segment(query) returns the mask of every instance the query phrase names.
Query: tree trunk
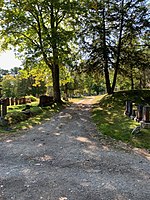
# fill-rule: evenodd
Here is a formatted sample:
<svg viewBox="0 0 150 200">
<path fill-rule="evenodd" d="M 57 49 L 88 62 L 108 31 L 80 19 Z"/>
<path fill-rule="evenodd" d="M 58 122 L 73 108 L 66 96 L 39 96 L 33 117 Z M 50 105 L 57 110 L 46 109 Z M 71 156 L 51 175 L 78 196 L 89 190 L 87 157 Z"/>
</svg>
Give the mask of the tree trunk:
<svg viewBox="0 0 150 200">
<path fill-rule="evenodd" d="M 114 75 L 112 87 L 112 91 L 113 93 L 116 85 L 118 71 L 119 67 L 120 57 L 121 47 L 122 33 L 123 29 L 124 15 L 123 6 L 124 8 L 124 0 L 122 0 L 121 11 L 121 16 L 120 29 L 119 38 L 117 50 L 117 57 L 115 66 L 115 70 Z"/>
<path fill-rule="evenodd" d="M 54 11 L 53 4 L 51 4 L 51 27 L 52 41 L 53 57 L 52 72 L 53 86 L 54 98 L 55 102 L 60 103 L 61 103 L 60 87 L 59 80 L 59 66 L 58 57 L 57 40 L 56 36 L 57 34 L 57 28 L 55 26 L 55 22 Z"/>
<path fill-rule="evenodd" d="M 59 68 L 58 64 L 54 63 L 52 67 L 52 72 L 53 86 L 54 98 L 55 102 L 60 103 L 61 101 L 60 91 L 59 78 Z"/>
<path fill-rule="evenodd" d="M 146 71 L 144 67 L 143 68 L 143 86 L 142 84 L 143 88 L 146 88 Z"/>
<path fill-rule="evenodd" d="M 103 13 L 103 51 L 104 65 L 104 70 L 105 78 L 107 93 L 110 94 L 111 94 L 111 90 L 112 92 L 111 88 L 109 75 L 108 64 L 108 57 L 107 53 L 106 40 L 106 35 L 105 20 L 105 6 L 104 4 Z"/>
<path fill-rule="evenodd" d="M 131 79 L 131 90 L 134 90 L 134 82 L 133 77 L 132 66 L 131 69 L 131 77 L 130 75 Z"/>
</svg>

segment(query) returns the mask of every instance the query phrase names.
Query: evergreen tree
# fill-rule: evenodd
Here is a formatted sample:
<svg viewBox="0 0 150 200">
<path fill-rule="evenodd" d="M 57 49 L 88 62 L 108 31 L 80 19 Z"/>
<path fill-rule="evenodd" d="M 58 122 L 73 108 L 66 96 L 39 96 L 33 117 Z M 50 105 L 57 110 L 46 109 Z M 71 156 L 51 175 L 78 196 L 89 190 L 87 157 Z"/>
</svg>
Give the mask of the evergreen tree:
<svg viewBox="0 0 150 200">
<path fill-rule="evenodd" d="M 146 0 L 112 0 L 114 1 L 106 0 L 101 1 L 95 0 L 84 0 L 84 6 L 86 6 L 87 10 L 83 12 L 80 18 L 81 27 L 80 38 L 80 44 L 83 49 L 84 54 L 87 61 L 85 66 L 87 71 L 98 71 L 104 74 L 107 91 L 109 94 L 113 93 L 116 85 L 117 77 L 120 67 L 120 61 L 122 53 L 122 48 L 124 45 L 123 41 L 127 40 L 129 42 L 136 37 L 140 41 L 140 37 L 144 35 L 147 30 L 148 24 L 148 16 L 146 4 Z M 111 84 L 110 76 L 110 72 L 114 71 L 113 79 Z"/>
</svg>

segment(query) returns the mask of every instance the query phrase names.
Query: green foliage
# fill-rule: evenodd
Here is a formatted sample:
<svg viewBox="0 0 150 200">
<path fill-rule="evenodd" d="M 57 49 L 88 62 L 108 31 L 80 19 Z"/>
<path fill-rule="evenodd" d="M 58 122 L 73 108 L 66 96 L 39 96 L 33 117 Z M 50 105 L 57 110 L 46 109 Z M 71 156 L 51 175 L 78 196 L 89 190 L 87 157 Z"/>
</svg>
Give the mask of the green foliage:
<svg viewBox="0 0 150 200">
<path fill-rule="evenodd" d="M 36 124 L 41 124 L 43 120 L 50 120 L 51 117 L 54 113 L 58 112 L 59 110 L 62 109 L 63 106 L 62 105 L 60 106 L 55 104 L 53 108 L 49 107 L 42 108 L 37 106 L 37 103 L 34 103 L 34 102 L 31 104 L 31 108 L 30 107 L 31 115 L 30 116 L 25 115 L 24 113 L 22 113 L 22 109 L 24 109 L 25 108 L 25 105 L 9 106 L 9 108 L 12 108 L 8 110 L 9 111 L 5 118 L 6 121 L 8 122 L 8 124 L 12 129 L 11 131 L 9 131 L 9 134 L 14 134 L 13 132 L 17 130 L 27 129 L 33 127 L 34 125 L 36 125 Z M 3 135 L 3 134 L 8 134 L 8 132 L 7 133 L 4 133 L 5 131 L 3 129 L 0 129 L 0 133 L 3 132 L 3 134 L 2 134 Z"/>
<path fill-rule="evenodd" d="M 2 90 L 3 88 L 2 93 L 3 97 L 14 97 L 15 95 L 15 88 L 16 82 L 15 78 L 11 75 L 5 75 L 2 79 L 1 85 L 2 83 Z"/>
<path fill-rule="evenodd" d="M 142 62 L 142 58 L 138 59 L 138 58 L 135 59 L 137 52 L 135 53 L 134 49 L 136 45 L 143 45 L 143 41 L 142 38 L 147 32 L 149 24 L 148 21 L 148 11 L 147 6 L 145 0 L 129 1 L 120 0 L 118 1 L 114 0 L 110 2 L 109 0 L 101 1 L 89 1 L 84 0 L 83 5 L 85 6 L 85 10 L 81 13 L 80 22 L 81 28 L 79 34 L 80 41 L 80 46 L 83 50 L 86 64 L 83 65 L 83 69 L 89 72 L 98 72 L 105 75 L 105 80 L 107 91 L 109 94 L 113 92 L 115 88 L 118 73 L 122 68 L 126 68 L 126 72 L 124 74 L 132 75 L 132 67 L 140 67 L 140 59 Z M 131 54 L 128 58 L 126 52 L 130 47 L 133 40 L 134 40 L 134 44 L 131 49 Z M 120 69 L 121 60 L 126 62 L 126 67 L 125 65 Z M 110 71 L 113 71 L 113 75 L 112 82 L 110 79 Z M 129 63 L 135 66 L 127 67 Z"/>
<path fill-rule="evenodd" d="M 121 107 L 125 106 L 125 102 L 128 100 L 129 100 L 135 103 L 136 105 L 141 104 L 145 105 L 149 103 L 150 94 L 150 90 L 130 90 L 126 91 L 122 91 L 116 92 L 114 94 L 110 95 L 106 95 L 101 99 L 100 104 L 101 106 L 106 107 Z"/>
<path fill-rule="evenodd" d="M 23 113 L 18 111 L 17 113 L 17 111 L 15 112 L 8 113 L 5 117 L 6 122 L 7 121 L 9 125 L 13 125 L 18 123 L 22 121 L 24 121 L 28 119 L 28 116 L 27 115 Z"/>
<path fill-rule="evenodd" d="M 40 107 L 31 107 L 31 109 L 30 109 L 33 116 L 35 116 L 41 114 L 43 111 L 44 110 Z"/>
<path fill-rule="evenodd" d="M 72 51 L 69 45 L 70 42 L 74 36 L 73 25 L 72 25 L 74 13 L 72 9 L 75 8 L 76 1 L 69 1 L 59 0 L 55 1 L 51 0 L 42 1 L 38 0 L 39 1 L 32 0 L 28 1 L 26 0 L 22 1 L 16 0 L 18 1 L 5 1 L 0 14 L 1 21 L 0 25 L 1 25 L 0 34 L 3 43 L 1 48 L 5 49 L 8 48 L 10 44 L 18 48 L 17 50 L 24 60 L 24 66 L 27 67 L 32 66 L 39 63 L 44 62 L 49 69 L 51 69 L 52 75 L 53 86 L 55 99 L 59 101 L 60 100 L 59 77 L 59 66 L 68 63 L 70 53 Z M 37 78 L 34 84 L 39 86 L 39 77 Z M 35 79 L 38 75 L 37 72 Z"/>
<path fill-rule="evenodd" d="M 25 108 L 25 105 L 19 105 L 17 106 L 11 106 L 11 110 L 9 111 L 5 117 L 5 119 L 8 123 L 10 125 L 18 124 L 18 123 L 26 120 L 30 117 L 35 117 L 33 116 L 40 115 L 42 112 L 43 114 L 43 109 L 40 107 L 35 106 L 31 106 L 30 110 L 31 114 L 31 115 L 24 114 L 22 111 L 23 108 Z"/>
</svg>

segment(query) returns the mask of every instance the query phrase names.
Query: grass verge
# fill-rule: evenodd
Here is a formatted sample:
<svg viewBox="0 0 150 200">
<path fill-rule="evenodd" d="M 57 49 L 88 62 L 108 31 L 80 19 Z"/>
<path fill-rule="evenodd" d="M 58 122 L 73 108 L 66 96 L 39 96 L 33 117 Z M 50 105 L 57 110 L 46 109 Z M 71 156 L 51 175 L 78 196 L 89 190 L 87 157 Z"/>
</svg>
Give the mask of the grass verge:
<svg viewBox="0 0 150 200">
<path fill-rule="evenodd" d="M 94 106 L 92 113 L 93 119 L 101 133 L 117 140 L 120 140 L 131 145 L 135 147 L 142 148 L 146 148 L 144 149 L 150 150 L 150 129 L 142 129 L 140 133 L 138 134 L 132 135 L 131 133 L 134 127 L 141 125 L 139 123 L 135 121 L 124 115 L 125 107 L 125 101 L 130 99 L 134 101 L 136 103 L 141 103 L 135 94 L 135 91 L 131 92 L 132 91 L 124 91 L 122 92 L 117 92 L 112 95 L 107 95 L 101 96 L 100 102 Z M 144 102 L 145 95 L 147 96 L 149 92 L 149 97 L 150 95 L 150 91 L 142 91 L 140 97 L 140 99 Z M 136 94 L 138 93 L 137 91 Z"/>
<path fill-rule="evenodd" d="M 43 121 L 50 120 L 50 119 L 54 114 L 58 112 L 65 107 L 63 106 L 65 105 L 53 105 L 53 107 L 47 106 L 49 107 L 42 107 L 42 108 L 37 106 L 38 104 L 38 102 L 34 102 L 30 104 L 31 108 L 30 108 L 32 115 L 31 117 L 26 117 L 26 115 L 24 114 L 22 114 L 22 109 L 25 108 L 25 105 L 21 105 L 13 106 L 8 107 L 8 113 L 6 116 L 8 120 L 9 118 L 9 124 L 2 124 L 2 126 L 0 126 L 0 139 L 6 136 L 14 135 L 19 130 L 25 130 L 31 128 L 36 125 L 39 124 L 43 123 Z M 25 115 L 25 117 L 21 116 L 24 115 Z"/>
</svg>

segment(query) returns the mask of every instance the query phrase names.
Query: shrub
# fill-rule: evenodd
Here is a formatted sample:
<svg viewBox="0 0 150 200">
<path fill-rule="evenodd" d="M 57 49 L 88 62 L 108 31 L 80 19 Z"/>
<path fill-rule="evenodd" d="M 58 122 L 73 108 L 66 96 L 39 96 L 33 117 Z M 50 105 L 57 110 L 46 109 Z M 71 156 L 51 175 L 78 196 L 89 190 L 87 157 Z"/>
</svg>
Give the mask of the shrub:
<svg viewBox="0 0 150 200">
<path fill-rule="evenodd" d="M 17 124 L 19 122 L 24 121 L 29 118 L 27 115 L 21 112 L 10 112 L 12 113 L 8 113 L 5 117 L 6 122 L 7 121 L 9 125 L 13 124 Z"/>
<path fill-rule="evenodd" d="M 37 115 L 43 112 L 42 108 L 40 107 L 31 107 L 31 109 L 30 109 L 33 116 Z"/>
</svg>

